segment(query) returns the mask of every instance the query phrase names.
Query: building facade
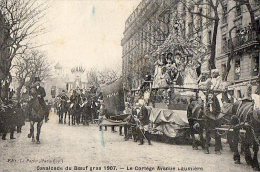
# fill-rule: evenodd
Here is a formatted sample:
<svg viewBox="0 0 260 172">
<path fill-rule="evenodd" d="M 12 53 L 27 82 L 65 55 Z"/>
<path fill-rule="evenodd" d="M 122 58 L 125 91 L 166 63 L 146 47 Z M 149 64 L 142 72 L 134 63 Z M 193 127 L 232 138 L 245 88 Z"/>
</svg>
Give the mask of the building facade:
<svg viewBox="0 0 260 172">
<path fill-rule="evenodd" d="M 164 16 L 162 9 L 162 3 L 170 2 L 171 1 L 153 0 L 143 0 L 133 12 L 126 21 L 125 26 L 124 37 L 121 42 L 122 48 L 123 46 L 122 66 L 124 85 L 125 89 L 133 89 L 139 87 L 145 75 L 153 73 L 153 62 L 155 62 L 155 58 L 152 57 L 152 54 L 165 39 L 168 35 L 167 31 L 163 29 L 167 24 L 163 22 Z M 163 21 L 158 21 L 161 19 Z M 157 27 L 154 27 L 155 24 Z"/>
<path fill-rule="evenodd" d="M 203 5 L 210 1 L 215 2 L 214 0 L 200 0 L 196 1 L 184 0 L 174 0 L 176 1 L 163 0 L 153 1 L 143 0 L 133 12 L 126 21 L 125 26 L 124 37 L 121 42 L 123 49 L 122 62 L 123 60 L 123 75 L 125 88 L 136 89 L 142 81 L 145 74 L 153 74 L 153 63 L 156 59 L 156 56 L 153 56 L 154 52 L 160 53 L 168 48 L 170 51 L 174 52 L 176 48 L 176 39 L 182 39 L 178 42 L 184 42 L 193 38 L 200 48 L 206 58 L 201 58 L 205 61 L 201 63 L 201 71 L 208 71 L 208 64 L 204 63 L 210 55 L 214 30 L 214 21 L 205 16 L 214 17 L 214 6 Z M 234 54 L 230 63 L 230 69 L 227 80 L 233 89 L 236 97 L 243 97 L 246 87 L 249 81 L 253 86 L 253 92 L 256 88 L 255 82 L 258 77 L 259 69 L 259 34 L 260 4 L 259 0 L 249 0 L 255 20 L 257 24 L 257 31 L 252 31 L 251 17 L 246 5 L 237 3 L 235 0 L 224 0 L 220 5 L 216 6 L 219 20 L 218 23 L 216 39 L 216 57 L 215 61 L 216 67 L 220 72 L 224 80 L 224 75 L 227 68 L 227 63 L 230 53 Z M 231 42 L 234 47 L 231 52 Z M 192 4 L 191 2 L 197 2 Z"/>
</svg>

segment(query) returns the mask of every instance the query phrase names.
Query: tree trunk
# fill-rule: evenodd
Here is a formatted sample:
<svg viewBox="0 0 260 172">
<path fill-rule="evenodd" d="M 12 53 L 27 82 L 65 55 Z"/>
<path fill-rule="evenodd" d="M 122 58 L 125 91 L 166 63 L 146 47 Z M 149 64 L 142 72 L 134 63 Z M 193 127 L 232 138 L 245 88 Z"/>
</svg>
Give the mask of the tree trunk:
<svg viewBox="0 0 260 172">
<path fill-rule="evenodd" d="M 17 101 L 20 102 L 21 97 L 21 93 L 22 87 L 23 87 L 25 83 L 25 79 L 23 79 L 19 82 L 19 86 L 17 88 L 16 93 Z"/>
<path fill-rule="evenodd" d="M 232 32 L 236 27 L 235 25 L 234 27 L 230 29 L 229 33 L 230 47 L 230 54 L 228 55 L 228 59 L 226 64 L 227 66 L 225 74 L 224 72 L 224 76 L 223 80 L 226 81 L 227 81 L 228 75 L 230 71 L 231 67 L 231 60 L 233 59 L 234 55 L 234 47 L 232 37 Z"/>
<path fill-rule="evenodd" d="M 250 0 L 247 0 L 245 3 L 246 6 L 250 15 L 250 18 L 253 31 L 255 31 L 256 33 L 257 29 L 257 23 L 255 19 L 255 15 L 254 10 L 253 10 L 251 5 L 249 1 Z"/>
<path fill-rule="evenodd" d="M 214 26 L 212 39 L 211 46 L 211 53 L 209 61 L 210 66 L 210 70 L 212 69 L 216 69 L 215 61 L 216 51 L 216 46 L 217 36 L 219 21 L 219 19 L 215 19 L 217 20 L 214 20 Z"/>
</svg>

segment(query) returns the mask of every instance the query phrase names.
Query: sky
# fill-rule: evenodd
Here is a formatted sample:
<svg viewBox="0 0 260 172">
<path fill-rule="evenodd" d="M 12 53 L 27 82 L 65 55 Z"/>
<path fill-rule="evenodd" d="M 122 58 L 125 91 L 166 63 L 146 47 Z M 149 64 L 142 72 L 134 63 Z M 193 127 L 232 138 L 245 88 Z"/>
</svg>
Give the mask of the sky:
<svg viewBox="0 0 260 172">
<path fill-rule="evenodd" d="M 45 23 L 47 33 L 38 38 L 41 45 L 42 44 L 48 44 L 40 48 L 46 52 L 52 64 L 58 62 L 63 66 L 69 68 L 73 67 L 77 65 L 81 65 L 87 69 L 94 68 L 98 69 L 109 68 L 118 68 L 121 64 L 122 51 L 121 42 L 125 25 L 125 22 L 128 17 L 137 6 L 141 0 L 49 0 L 49 7 L 46 12 Z"/>
</svg>

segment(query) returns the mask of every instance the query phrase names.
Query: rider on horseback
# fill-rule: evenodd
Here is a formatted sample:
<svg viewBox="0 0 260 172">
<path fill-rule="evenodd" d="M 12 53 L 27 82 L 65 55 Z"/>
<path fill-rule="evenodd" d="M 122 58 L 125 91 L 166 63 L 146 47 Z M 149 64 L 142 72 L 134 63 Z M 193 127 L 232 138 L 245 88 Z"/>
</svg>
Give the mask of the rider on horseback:
<svg viewBox="0 0 260 172">
<path fill-rule="evenodd" d="M 73 89 L 72 96 L 71 94 L 70 99 L 71 103 L 74 103 L 75 104 L 77 100 L 80 100 L 80 96 L 75 89 L 74 91 Z"/>
<path fill-rule="evenodd" d="M 44 115 L 48 116 L 49 111 L 44 100 L 44 98 L 46 95 L 45 89 L 40 85 L 40 81 L 41 82 L 39 77 L 35 77 L 34 82 L 31 88 L 35 88 L 38 99 L 42 109 L 47 113 Z"/>
<path fill-rule="evenodd" d="M 62 90 L 62 91 L 57 97 L 61 99 L 63 101 L 68 101 L 69 99 L 69 98 L 66 93 L 65 90 Z"/>
</svg>

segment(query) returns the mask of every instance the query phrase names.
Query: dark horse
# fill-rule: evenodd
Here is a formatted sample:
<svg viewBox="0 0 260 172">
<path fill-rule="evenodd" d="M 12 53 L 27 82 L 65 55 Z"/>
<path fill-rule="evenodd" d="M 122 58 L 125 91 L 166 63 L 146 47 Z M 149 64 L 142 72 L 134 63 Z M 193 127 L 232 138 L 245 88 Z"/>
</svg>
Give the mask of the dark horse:
<svg viewBox="0 0 260 172">
<path fill-rule="evenodd" d="M 82 121 L 83 125 L 89 125 L 89 123 L 92 119 L 91 112 L 91 101 L 87 101 L 87 102 L 83 104 L 81 112 L 82 114 Z"/>
<path fill-rule="evenodd" d="M 69 126 L 71 121 L 72 125 L 76 125 L 76 122 L 79 126 L 81 113 L 81 108 L 80 103 L 81 105 L 81 100 L 79 96 L 77 96 L 77 99 L 76 97 L 75 102 L 71 103 L 69 109 Z"/>
<path fill-rule="evenodd" d="M 203 102 L 199 102 L 199 101 L 193 98 L 191 98 L 190 103 L 188 106 L 187 111 L 187 117 L 189 124 L 190 128 L 190 132 L 192 139 L 192 147 L 195 151 L 196 150 L 198 149 L 198 145 L 195 138 L 195 134 L 199 134 L 200 138 L 201 145 L 204 150 L 204 146 L 205 142 L 203 136 L 203 131 L 204 127 L 203 118 L 202 120 L 204 110 L 203 106 Z"/>
<path fill-rule="evenodd" d="M 58 104 L 58 111 L 59 119 L 59 123 L 63 123 L 66 124 L 66 118 L 68 113 L 69 107 L 69 103 L 65 100 L 61 99 L 59 103 Z"/>
<path fill-rule="evenodd" d="M 193 144 L 193 148 L 196 149 L 198 147 L 196 143 L 194 134 L 198 133 L 200 137 L 201 144 L 203 149 L 204 147 L 206 155 L 207 154 L 209 154 L 209 149 L 211 138 L 212 135 L 215 139 L 215 151 L 218 155 L 219 154 L 222 147 L 221 142 L 221 135 L 217 132 L 216 128 L 220 127 L 222 124 L 226 124 L 227 123 L 227 119 L 228 113 L 222 113 L 221 110 L 220 104 L 218 100 L 216 95 L 212 93 L 206 93 L 207 95 L 206 103 L 200 103 L 197 101 L 193 100 L 188 107 L 187 114 L 190 127 Z M 204 141 L 203 134 L 203 130 L 205 129 L 205 130 L 206 137 Z"/>
<path fill-rule="evenodd" d="M 37 123 L 37 127 L 36 142 L 38 145 L 40 142 L 40 137 L 41 127 L 43 123 L 44 115 L 45 117 L 46 112 L 41 105 L 37 96 L 37 93 L 35 88 L 32 88 L 31 91 L 31 95 L 32 97 L 29 103 L 29 109 L 30 113 L 29 117 L 30 125 L 30 133 L 28 134 L 28 138 L 32 138 L 32 142 L 35 142 L 34 135 L 34 124 Z"/>
<path fill-rule="evenodd" d="M 233 130 L 233 136 L 231 141 L 232 145 L 231 147 L 233 148 L 234 154 L 233 158 L 236 164 L 240 164 L 240 155 L 238 149 L 239 138 L 241 138 L 241 149 L 243 149 L 245 156 L 245 160 L 248 165 L 251 165 L 254 170 L 260 171 L 258 160 L 258 156 L 257 156 L 259 149 L 259 145 L 258 140 L 256 134 L 259 134 L 260 130 L 260 113 L 258 110 L 254 110 L 254 102 L 249 99 L 245 99 L 240 101 L 235 102 L 232 108 L 232 113 L 233 115 L 230 122 L 232 126 Z M 240 134 L 240 129 L 244 129 L 245 130 L 245 134 Z M 253 157 L 252 157 L 250 148 L 252 145 L 253 151 Z"/>
</svg>

